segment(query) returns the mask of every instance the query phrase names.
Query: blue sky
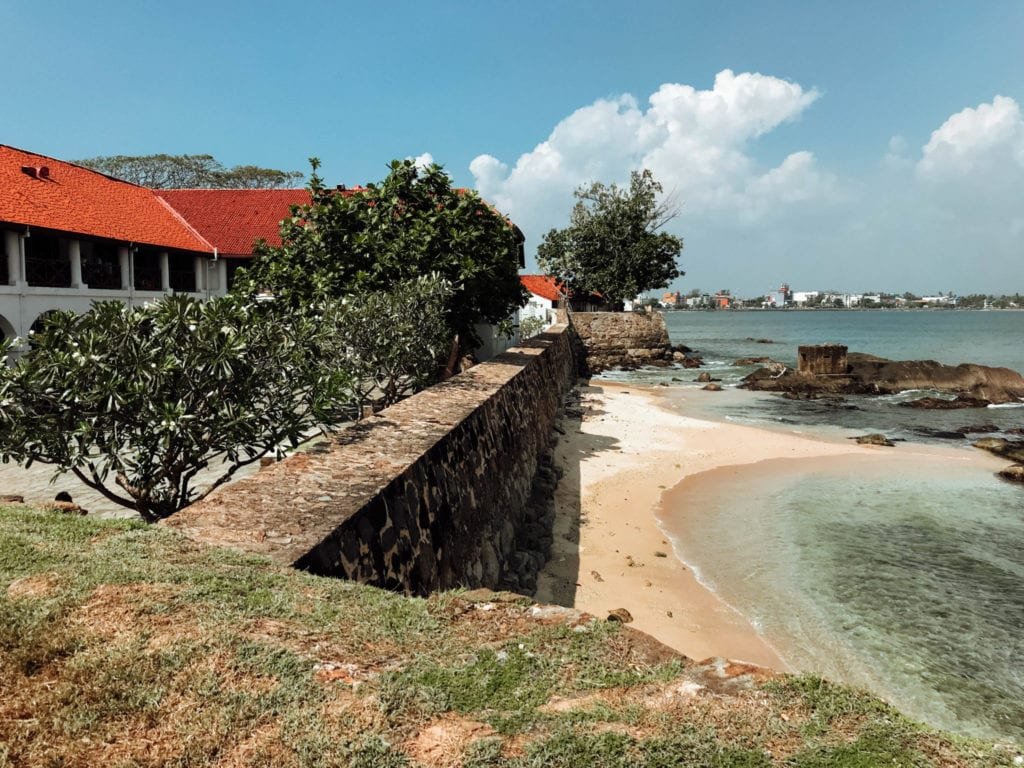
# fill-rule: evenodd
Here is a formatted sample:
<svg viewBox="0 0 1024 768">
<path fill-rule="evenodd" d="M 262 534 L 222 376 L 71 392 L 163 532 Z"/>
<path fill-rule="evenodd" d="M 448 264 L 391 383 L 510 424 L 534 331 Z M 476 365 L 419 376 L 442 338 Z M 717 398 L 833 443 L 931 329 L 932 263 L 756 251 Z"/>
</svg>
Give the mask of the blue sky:
<svg viewBox="0 0 1024 768">
<path fill-rule="evenodd" d="M 381 178 L 390 158 L 430 154 L 460 185 L 477 187 L 525 227 L 531 251 L 548 227 L 565 224 L 573 187 L 591 178 L 622 182 L 634 167 L 649 165 L 682 202 L 682 214 L 672 225 L 687 239 L 681 287 L 761 292 L 786 279 L 800 289 L 1024 291 L 1024 219 L 1006 199 L 1024 191 L 1024 2 L 835 3 L 771 2 L 742 4 L 663 2 L 272 3 L 0 2 L 1 94 L 0 141 L 66 159 L 105 154 L 210 152 L 223 162 L 306 170 L 308 156 L 320 156 L 328 182 L 354 184 Z M 730 103 L 724 117 L 707 105 Z"/>
</svg>

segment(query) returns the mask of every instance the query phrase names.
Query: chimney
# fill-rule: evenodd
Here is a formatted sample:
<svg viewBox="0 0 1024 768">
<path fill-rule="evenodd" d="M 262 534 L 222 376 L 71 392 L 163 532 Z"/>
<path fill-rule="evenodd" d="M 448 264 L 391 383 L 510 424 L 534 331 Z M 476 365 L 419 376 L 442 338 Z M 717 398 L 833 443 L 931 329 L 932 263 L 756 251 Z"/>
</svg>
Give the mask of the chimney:
<svg viewBox="0 0 1024 768">
<path fill-rule="evenodd" d="M 42 179 L 50 179 L 48 166 L 22 166 L 20 170 L 31 178 Z"/>
</svg>

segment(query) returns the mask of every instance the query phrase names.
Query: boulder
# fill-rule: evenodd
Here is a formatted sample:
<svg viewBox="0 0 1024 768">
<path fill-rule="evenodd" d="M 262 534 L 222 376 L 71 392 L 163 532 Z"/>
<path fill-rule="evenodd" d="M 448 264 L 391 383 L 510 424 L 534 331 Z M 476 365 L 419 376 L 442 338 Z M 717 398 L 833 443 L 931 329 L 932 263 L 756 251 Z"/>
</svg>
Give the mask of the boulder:
<svg viewBox="0 0 1024 768">
<path fill-rule="evenodd" d="M 1001 438 L 982 438 L 972 443 L 973 447 L 988 451 L 998 456 L 1017 462 L 1024 463 L 1024 440 L 1008 440 Z"/>
<path fill-rule="evenodd" d="M 608 622 L 630 623 L 633 621 L 633 617 L 627 609 L 623 608 L 618 608 L 609 612 L 607 619 Z"/>
<path fill-rule="evenodd" d="M 958 428 L 956 431 L 961 434 L 965 435 L 970 434 L 981 434 L 997 432 L 1001 431 L 999 426 L 992 424 L 982 424 L 978 425 L 970 425 Z"/>
<path fill-rule="evenodd" d="M 979 408 L 986 407 L 990 404 L 988 400 L 961 394 L 953 399 L 926 397 L 898 404 L 902 407 L 931 410 L 950 410 L 968 408 Z"/>
<path fill-rule="evenodd" d="M 720 384 L 712 382 L 713 383 L 708 383 L 703 386 L 701 390 L 710 391 L 722 391 L 722 388 Z"/>
<path fill-rule="evenodd" d="M 826 375 L 786 370 L 780 375 L 773 375 L 765 368 L 755 371 L 744 379 L 744 388 L 763 391 L 882 395 L 893 394 L 914 389 L 933 390 L 958 395 L 959 404 L 951 406 L 945 405 L 937 407 L 977 407 L 981 405 L 1017 402 L 1024 398 L 1024 377 L 1011 369 L 969 364 L 949 366 L 933 361 L 893 361 L 860 353 L 848 353 L 845 373 Z"/>
<path fill-rule="evenodd" d="M 707 383 L 712 382 L 721 381 L 721 379 L 713 378 L 710 373 L 705 371 L 700 373 L 697 378 L 696 381 L 700 383 Z"/>
<path fill-rule="evenodd" d="M 688 369 L 697 368 L 701 367 L 703 363 L 702 358 L 692 357 L 685 357 L 682 361 L 683 367 Z"/>
<path fill-rule="evenodd" d="M 853 438 L 858 444 L 882 446 L 888 447 L 892 447 L 896 444 L 884 435 L 877 433 L 872 433 Z"/>
<path fill-rule="evenodd" d="M 1001 478 L 1015 482 L 1024 483 L 1024 464 L 1014 464 L 998 472 L 997 475 Z"/>
</svg>

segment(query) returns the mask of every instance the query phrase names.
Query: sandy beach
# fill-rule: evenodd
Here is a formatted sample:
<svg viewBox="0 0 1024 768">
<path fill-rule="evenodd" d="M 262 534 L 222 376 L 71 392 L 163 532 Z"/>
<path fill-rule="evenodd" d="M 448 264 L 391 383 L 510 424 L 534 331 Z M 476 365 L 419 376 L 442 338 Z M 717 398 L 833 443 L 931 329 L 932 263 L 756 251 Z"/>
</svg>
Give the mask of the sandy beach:
<svg viewBox="0 0 1024 768">
<path fill-rule="evenodd" d="M 784 670 L 789 667 L 744 617 L 703 585 L 674 553 L 670 541 L 659 527 L 657 515 L 664 493 L 685 480 L 703 472 L 712 480 L 726 470 L 778 459 L 840 459 L 845 456 L 876 456 L 899 449 L 864 446 L 845 440 L 832 442 L 735 424 L 693 419 L 665 407 L 665 395 L 656 389 L 603 382 L 580 388 L 582 419 L 566 419 L 566 435 L 560 439 L 555 456 L 564 474 L 556 493 L 556 521 L 552 556 L 539 581 L 537 599 L 570 605 L 600 616 L 620 607 L 629 610 L 634 626 L 694 659 L 722 656 Z M 928 448 L 905 446 L 902 452 L 912 455 L 929 452 Z M 713 397 L 717 395 L 694 390 L 693 397 Z"/>
</svg>

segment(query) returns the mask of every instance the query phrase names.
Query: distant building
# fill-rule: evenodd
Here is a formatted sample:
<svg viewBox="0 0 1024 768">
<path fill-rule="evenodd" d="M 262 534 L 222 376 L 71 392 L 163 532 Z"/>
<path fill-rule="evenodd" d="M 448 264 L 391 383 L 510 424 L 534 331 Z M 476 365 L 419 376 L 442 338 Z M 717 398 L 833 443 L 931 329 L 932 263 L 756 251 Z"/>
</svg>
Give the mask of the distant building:
<svg viewBox="0 0 1024 768">
<path fill-rule="evenodd" d="M 662 305 L 667 308 L 675 308 L 684 306 L 684 301 L 679 291 L 675 292 L 667 292 L 663 294 L 661 301 Z"/>
<path fill-rule="evenodd" d="M 798 306 L 805 306 L 818 298 L 822 293 L 818 291 L 801 291 L 801 292 L 792 292 L 792 303 Z"/>
<path fill-rule="evenodd" d="M 727 309 L 731 308 L 734 299 L 731 295 L 729 290 L 721 290 L 712 298 L 713 306 L 719 309 Z"/>
</svg>

